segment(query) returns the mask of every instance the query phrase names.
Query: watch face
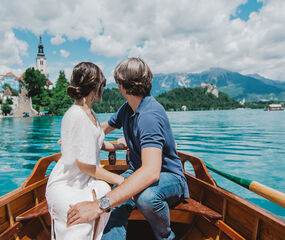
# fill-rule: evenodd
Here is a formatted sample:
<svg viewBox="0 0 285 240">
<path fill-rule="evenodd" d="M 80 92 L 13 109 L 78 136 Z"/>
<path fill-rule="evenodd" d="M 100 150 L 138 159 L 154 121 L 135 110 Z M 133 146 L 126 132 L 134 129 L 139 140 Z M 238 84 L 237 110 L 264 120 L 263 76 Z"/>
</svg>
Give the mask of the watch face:
<svg viewBox="0 0 285 240">
<path fill-rule="evenodd" d="M 100 199 L 100 202 L 99 207 L 105 211 L 105 212 L 109 212 L 111 208 L 110 207 L 110 200 L 108 198 L 104 197 Z"/>
</svg>

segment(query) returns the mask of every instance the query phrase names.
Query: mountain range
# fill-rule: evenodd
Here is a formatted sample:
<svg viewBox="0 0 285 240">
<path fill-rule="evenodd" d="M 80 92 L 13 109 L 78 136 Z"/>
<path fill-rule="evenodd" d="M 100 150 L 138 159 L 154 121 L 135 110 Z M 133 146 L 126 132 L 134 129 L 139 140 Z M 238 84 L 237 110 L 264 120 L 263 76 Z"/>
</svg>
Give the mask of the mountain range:
<svg viewBox="0 0 285 240">
<path fill-rule="evenodd" d="M 152 86 L 152 95 L 157 96 L 160 94 L 171 90 L 175 88 L 182 88 L 184 87 L 189 88 L 200 87 L 202 83 L 208 83 L 215 84 L 219 90 L 227 94 L 232 98 L 239 100 L 245 99 L 245 100 L 250 102 L 255 101 L 267 101 L 272 100 L 285 101 L 285 82 L 277 81 L 265 78 L 257 74 L 245 75 L 220 68 L 210 68 L 209 70 L 198 73 L 181 73 L 159 74 L 154 75 Z M 111 83 L 106 86 L 109 88 L 116 87 L 116 83 Z"/>
</svg>

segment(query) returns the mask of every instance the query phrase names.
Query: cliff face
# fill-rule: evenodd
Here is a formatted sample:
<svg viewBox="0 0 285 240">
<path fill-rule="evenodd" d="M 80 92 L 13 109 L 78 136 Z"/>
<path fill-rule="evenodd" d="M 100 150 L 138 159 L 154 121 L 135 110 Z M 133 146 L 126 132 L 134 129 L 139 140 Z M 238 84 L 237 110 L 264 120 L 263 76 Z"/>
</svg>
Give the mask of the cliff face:
<svg viewBox="0 0 285 240">
<path fill-rule="evenodd" d="M 27 96 L 28 92 L 26 88 L 23 87 L 21 90 L 21 93 L 19 94 L 18 101 L 18 105 L 17 109 L 15 109 L 13 116 L 16 117 L 21 117 L 23 116 L 23 112 L 29 112 L 29 116 L 33 117 L 34 116 L 38 116 L 38 112 L 32 108 L 32 103 L 31 98 Z"/>
</svg>

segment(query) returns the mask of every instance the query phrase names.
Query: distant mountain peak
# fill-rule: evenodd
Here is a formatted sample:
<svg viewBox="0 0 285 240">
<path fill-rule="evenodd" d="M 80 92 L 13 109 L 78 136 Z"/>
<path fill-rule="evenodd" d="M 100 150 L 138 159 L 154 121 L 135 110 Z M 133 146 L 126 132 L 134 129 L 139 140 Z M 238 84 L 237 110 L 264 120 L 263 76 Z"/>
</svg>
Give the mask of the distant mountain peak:
<svg viewBox="0 0 285 240">
<path fill-rule="evenodd" d="M 213 67 L 200 73 L 182 73 L 160 74 L 154 74 L 153 84 L 152 89 L 152 94 L 156 96 L 162 93 L 170 90 L 176 88 L 184 88 L 182 87 L 190 88 L 199 87 L 203 84 L 215 84 L 219 90 L 228 94 L 229 96 L 238 100 L 245 98 L 249 101 L 258 101 L 263 98 L 271 99 L 273 95 L 276 99 L 285 100 L 285 82 L 274 81 L 263 77 L 257 74 L 245 75 L 238 72 L 225 69 L 217 67 Z"/>
<path fill-rule="evenodd" d="M 253 74 L 247 74 L 246 76 L 252 77 L 257 79 L 260 80 L 267 79 L 262 76 L 256 73 Z"/>
<path fill-rule="evenodd" d="M 200 73 L 201 74 L 207 74 L 212 76 L 216 76 L 223 75 L 230 73 L 234 73 L 231 71 L 223 68 L 213 67 L 209 69 Z"/>
</svg>

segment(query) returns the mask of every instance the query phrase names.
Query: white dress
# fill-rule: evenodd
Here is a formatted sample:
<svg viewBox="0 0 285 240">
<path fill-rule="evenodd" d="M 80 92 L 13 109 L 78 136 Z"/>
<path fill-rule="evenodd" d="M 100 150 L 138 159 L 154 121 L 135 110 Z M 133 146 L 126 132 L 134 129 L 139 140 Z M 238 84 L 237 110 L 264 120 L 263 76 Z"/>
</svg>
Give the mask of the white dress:
<svg viewBox="0 0 285 240">
<path fill-rule="evenodd" d="M 110 191 L 110 187 L 106 182 L 92 178 L 80 171 L 75 161 L 76 158 L 81 162 L 89 164 L 100 165 L 100 151 L 104 138 L 104 133 L 97 119 L 97 128 L 92 122 L 82 108 L 77 105 L 73 105 L 65 114 L 62 120 L 61 131 L 61 148 L 62 156 L 55 166 L 51 173 L 47 184 L 46 193 L 46 197 L 48 204 L 49 210 L 52 220 L 52 226 L 57 240 L 76 240 L 80 239 L 93 240 L 95 221 L 90 222 L 69 227 L 66 227 L 67 219 L 67 213 L 69 209 L 69 205 L 73 205 L 79 202 L 86 201 L 92 201 L 93 197 L 92 190 L 94 189 L 98 199 L 104 196 Z M 95 239 L 97 240 L 101 239 L 105 227 L 111 213 L 104 213 L 100 218 L 97 229 Z M 92 112 L 95 118 L 95 113 Z"/>
</svg>

